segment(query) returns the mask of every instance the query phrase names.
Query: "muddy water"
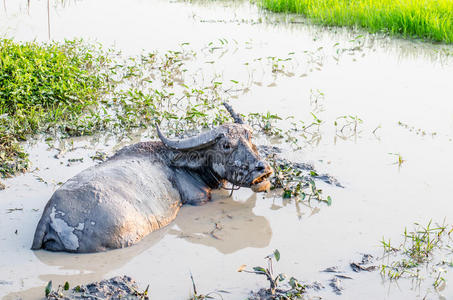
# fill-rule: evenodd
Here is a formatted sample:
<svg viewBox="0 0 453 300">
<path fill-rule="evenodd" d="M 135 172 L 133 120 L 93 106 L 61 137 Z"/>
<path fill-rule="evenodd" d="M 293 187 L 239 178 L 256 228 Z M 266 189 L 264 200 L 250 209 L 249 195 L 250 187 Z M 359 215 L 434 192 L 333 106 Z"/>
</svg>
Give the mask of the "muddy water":
<svg viewBox="0 0 453 300">
<path fill-rule="evenodd" d="M 176 49 L 185 41 L 200 52 L 190 66 L 205 78 L 216 76 L 232 87 L 231 102 L 240 112 L 273 112 L 285 117 L 291 115 L 310 124 L 313 111 L 323 122 L 317 140 L 297 152 L 288 151 L 285 155 L 294 160 L 313 163 L 318 171 L 334 175 L 346 188 L 340 188 L 318 183 L 333 200 L 332 206 L 318 204 L 298 206 L 277 196 L 256 194 L 245 188 L 235 192 L 232 198 L 222 192 L 217 193 L 213 202 L 201 207 L 183 207 L 174 223 L 130 248 L 89 255 L 72 255 L 29 250 L 36 225 L 46 202 L 58 185 L 95 162 L 90 158 L 97 150 L 112 153 L 122 145 L 149 138 L 146 133 L 120 142 L 112 137 L 75 139 L 73 145 L 66 141 L 65 150 L 57 143 L 52 147 L 43 142 L 28 145 L 34 172 L 4 181 L 7 187 L 0 195 L 0 294 L 3 299 L 35 299 L 42 296 L 45 284 L 52 279 L 56 285 L 69 281 L 73 285 L 124 274 L 132 275 L 144 289 L 149 282 L 153 299 L 186 299 L 191 291 L 189 272 L 193 274 L 199 291 L 206 293 L 218 289 L 230 291 L 224 299 L 244 299 L 249 291 L 266 285 L 265 278 L 235 272 L 240 265 L 264 265 L 263 257 L 277 247 L 283 256 L 276 269 L 306 281 L 320 280 L 327 288 L 318 294 L 329 299 L 336 297 L 327 285 L 331 275 L 318 271 L 334 265 L 344 268 L 361 253 L 382 254 L 378 244 L 383 235 L 397 243 L 404 228 L 415 222 L 426 223 L 429 219 L 452 222 L 452 193 L 453 108 L 452 61 L 445 53 L 453 49 L 335 29 L 328 30 L 302 24 L 300 19 L 285 18 L 261 12 L 255 6 L 240 2 L 188 3 L 160 1 L 72 1 L 50 6 L 50 37 L 57 40 L 80 37 L 116 47 L 131 55 L 144 51 Z M 433 291 L 429 281 L 418 288 L 409 281 L 387 282 L 376 272 L 362 275 L 352 274 L 354 280 L 345 280 L 343 299 L 424 299 L 451 299 L 453 291 L 449 285 L 439 294 Z M 28 9 L 26 1 L 6 1 L 0 12 L 0 34 L 20 40 L 48 40 L 47 1 L 32 1 Z M 340 116 L 358 116 L 362 121 L 353 133 Z M 397 156 L 388 153 L 399 153 L 405 161 L 399 167 Z M 80 157 L 83 161 L 69 162 Z M 451 282 L 453 269 L 447 279 Z M 342 133 L 337 129 L 346 125 Z"/>
</svg>

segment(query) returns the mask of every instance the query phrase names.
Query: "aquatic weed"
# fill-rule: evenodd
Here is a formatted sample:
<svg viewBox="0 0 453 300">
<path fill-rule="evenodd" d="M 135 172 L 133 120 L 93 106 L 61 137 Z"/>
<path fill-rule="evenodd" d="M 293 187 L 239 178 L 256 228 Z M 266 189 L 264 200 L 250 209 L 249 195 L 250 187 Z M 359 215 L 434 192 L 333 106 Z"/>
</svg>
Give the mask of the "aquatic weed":
<svg viewBox="0 0 453 300">
<path fill-rule="evenodd" d="M 389 279 L 394 280 L 401 278 L 413 278 L 421 282 L 425 277 L 433 279 L 432 285 L 436 288 L 445 280 L 444 274 L 448 271 L 442 266 L 447 266 L 450 262 L 440 259 L 445 253 L 451 253 L 452 245 L 451 233 L 453 232 L 453 226 L 444 224 L 435 224 L 430 220 L 425 227 L 416 222 L 412 231 L 405 229 L 403 234 L 404 240 L 399 247 L 391 246 L 390 242 L 383 239 L 381 243 L 385 254 L 390 263 L 381 264 L 381 274 Z"/>
<path fill-rule="evenodd" d="M 321 189 L 317 188 L 314 178 L 318 177 L 318 174 L 313 170 L 309 170 L 306 168 L 301 168 L 296 165 L 298 164 L 291 164 L 288 160 L 278 159 L 275 155 L 271 155 L 266 158 L 270 163 L 274 171 L 274 175 L 271 179 L 271 190 L 279 189 L 283 189 L 282 196 L 284 198 L 293 198 L 298 202 L 309 202 L 312 200 L 323 202 L 330 206 L 332 204 L 332 200 L 331 196 L 324 197 Z"/>
<path fill-rule="evenodd" d="M 4 173 L 11 175 L 17 170 L 24 170 L 28 167 L 25 154 L 20 148 L 16 140 L 28 140 L 31 134 L 41 133 L 50 134 L 56 138 L 63 138 L 72 136 L 91 135 L 97 132 L 106 131 L 123 136 L 138 128 L 149 128 L 158 123 L 168 136 L 179 136 L 195 132 L 231 121 L 229 115 L 220 103 L 230 99 L 233 92 L 248 87 L 233 79 L 228 81 L 216 74 L 208 76 L 189 66 L 188 62 L 197 60 L 197 53 L 186 43 L 181 45 L 180 49 L 168 51 L 163 53 L 151 52 L 131 57 L 124 57 L 113 49 L 104 50 L 101 46 L 87 44 L 80 40 L 66 41 L 62 43 L 41 44 L 33 42 L 23 44 L 5 40 L 9 53 L 18 53 L 13 61 L 3 52 L 3 59 L 8 62 L 10 71 L 3 73 L 0 89 L 3 93 L 0 102 L 5 113 L 0 118 L 0 136 L 5 138 L 8 149 L 1 153 L 13 160 L 18 160 L 15 167 L 4 167 Z M 293 121 L 290 128 L 283 129 L 283 122 L 295 117 L 289 116 L 284 118 L 273 113 L 251 113 L 245 118 L 258 132 L 270 137 L 275 137 L 289 144 L 295 149 L 300 149 L 306 144 L 319 142 L 320 137 L 319 130 L 322 121 L 312 113 L 313 121 L 307 125 L 302 121 Z M 217 49 L 226 49 L 231 46 L 236 48 L 238 44 L 224 39 L 211 45 L 206 55 L 216 55 Z M 17 73 L 24 75 L 18 79 L 11 79 L 10 75 Z M 274 58 L 278 62 L 284 62 L 289 60 Z M 20 71 L 19 65 L 25 65 L 24 70 Z M 43 93 L 52 97 L 42 97 Z M 150 137 L 155 134 L 150 130 Z M 271 58 L 269 64 L 274 63 Z M 28 53 L 21 56 L 22 52 Z M 42 70 L 38 66 L 43 65 Z"/>
<path fill-rule="evenodd" d="M 280 253 L 277 248 L 273 252 L 265 257 L 267 261 L 267 267 L 257 266 L 251 269 L 247 269 L 247 265 L 241 265 L 237 272 L 242 272 L 260 275 L 264 275 L 269 283 L 269 288 L 261 290 L 256 293 L 260 299 L 299 299 L 305 292 L 306 286 L 299 282 L 295 277 L 291 277 L 287 280 L 287 275 L 283 273 L 275 274 L 273 264 L 273 259 L 277 262 L 280 260 Z M 286 289 L 282 288 L 287 285 Z"/>
<path fill-rule="evenodd" d="M 189 300 L 196 300 L 215 299 L 223 299 L 222 293 L 224 294 L 230 292 L 223 290 L 218 290 L 204 294 L 198 293 L 197 289 L 192 273 L 190 273 L 190 277 L 192 282 L 193 292 L 193 294 L 191 295 Z"/>
</svg>

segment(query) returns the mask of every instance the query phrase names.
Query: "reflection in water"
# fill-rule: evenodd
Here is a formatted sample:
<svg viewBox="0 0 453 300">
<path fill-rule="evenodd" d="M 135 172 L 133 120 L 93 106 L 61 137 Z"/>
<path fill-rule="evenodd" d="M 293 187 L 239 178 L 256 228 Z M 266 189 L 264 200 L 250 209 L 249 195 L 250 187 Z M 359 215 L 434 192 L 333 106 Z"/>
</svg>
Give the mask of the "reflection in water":
<svg viewBox="0 0 453 300">
<path fill-rule="evenodd" d="M 58 283 L 70 282 L 72 286 L 97 281 L 108 277 L 108 273 L 121 268 L 134 258 L 153 247 L 168 233 L 175 235 L 189 242 L 215 248 L 223 254 L 229 254 L 248 247 L 262 248 L 269 245 L 272 235 L 272 231 L 269 223 L 265 217 L 257 216 L 253 213 L 258 195 L 253 194 L 244 202 L 239 202 L 227 197 L 228 193 L 223 191 L 214 193 L 214 200 L 202 206 L 184 206 L 180 211 L 174 223 L 149 235 L 136 245 L 126 248 L 97 253 L 85 254 L 74 254 L 44 251 L 45 250 L 34 251 L 35 256 L 43 263 L 49 266 L 56 266 L 64 272 L 57 274 L 40 274 L 38 278 L 44 282 L 52 280 L 56 288 Z M 35 299 L 42 296 L 43 287 L 35 287 L 22 292 L 10 294 L 3 299 Z"/>
<path fill-rule="evenodd" d="M 61 270 L 74 270 L 79 272 L 74 275 L 62 275 L 66 280 L 72 276 L 76 278 L 83 275 L 85 281 L 93 281 L 98 280 L 108 273 L 123 266 L 133 258 L 139 255 L 159 242 L 165 235 L 168 231 L 169 227 L 165 227 L 150 234 L 137 244 L 130 247 L 97 253 L 81 254 L 74 254 L 59 252 L 53 252 L 41 250 L 34 252 L 37 258 L 42 262 L 50 266 L 59 266 Z M 50 277 L 43 275 L 41 279 L 47 281 L 58 276 L 53 275 Z"/>
<path fill-rule="evenodd" d="M 247 247 L 262 248 L 268 246 L 272 236 L 272 231 L 268 220 L 262 216 L 256 216 L 253 212 L 257 198 L 257 194 L 253 194 L 244 202 L 237 202 L 230 198 L 224 198 L 218 199 L 214 194 L 215 199 L 211 202 L 201 207 L 193 206 L 183 207 L 180 212 L 176 220 L 177 227 L 170 230 L 169 233 L 177 236 L 189 242 L 216 248 L 220 252 L 224 254 L 230 254 Z M 224 195 L 227 193 L 218 193 Z"/>
<path fill-rule="evenodd" d="M 59 252 L 52 252 L 43 250 L 33 251 L 37 258 L 43 263 L 50 266 L 58 266 L 60 270 L 67 271 L 59 274 L 42 274 L 38 276 L 40 280 L 46 283 L 52 280 L 56 290 L 58 282 L 62 284 L 67 281 L 73 286 L 101 280 L 107 277 L 106 274 L 120 268 L 136 257 L 156 244 L 163 238 L 168 231 L 169 227 L 166 227 L 151 234 L 146 237 L 139 243 L 130 247 L 97 253 L 83 254 L 75 254 Z M 37 287 L 16 293 L 12 293 L 3 298 L 3 300 L 16 299 L 41 299 L 44 289 L 43 287 Z"/>
<path fill-rule="evenodd" d="M 321 211 L 320 205 L 324 204 L 319 201 L 315 200 L 311 201 L 303 201 L 290 198 L 282 198 L 281 192 L 272 191 L 265 196 L 265 198 L 271 200 L 272 202 L 270 209 L 275 211 L 283 208 L 289 205 L 294 205 L 297 216 L 300 221 L 304 217 L 309 218 L 317 214 Z M 274 202 L 278 199 L 278 200 L 281 205 Z"/>
<path fill-rule="evenodd" d="M 262 216 L 256 216 L 253 212 L 258 196 L 254 193 L 244 202 L 238 202 L 226 197 L 227 193 L 223 192 L 216 192 L 213 196 L 214 200 L 202 206 L 184 206 L 180 211 L 174 223 L 149 235 L 140 242 L 134 246 L 100 253 L 82 254 L 73 254 L 40 250 L 33 252 L 39 260 L 48 266 L 59 266 L 61 270 L 78 271 L 73 275 L 60 275 L 67 279 L 84 277 L 83 281 L 92 281 L 97 280 L 113 270 L 118 269 L 128 262 L 156 244 L 168 233 L 175 235 L 192 243 L 200 244 L 215 248 L 222 253 L 227 254 L 248 247 L 262 248 L 268 246 L 272 236 L 272 231 L 268 220 Z M 41 279 L 47 281 L 57 277 L 56 275 L 43 275 Z"/>
</svg>

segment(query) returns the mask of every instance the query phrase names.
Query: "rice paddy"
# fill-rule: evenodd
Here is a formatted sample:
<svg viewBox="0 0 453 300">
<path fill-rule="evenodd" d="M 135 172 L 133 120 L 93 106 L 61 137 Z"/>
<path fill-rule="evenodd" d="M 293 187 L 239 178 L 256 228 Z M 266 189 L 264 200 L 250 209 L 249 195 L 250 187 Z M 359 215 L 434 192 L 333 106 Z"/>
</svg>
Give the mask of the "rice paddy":
<svg viewBox="0 0 453 300">
<path fill-rule="evenodd" d="M 260 0 L 258 5 L 275 12 L 286 12 L 302 14 L 316 22 L 331 26 L 342 26 L 359 27 L 364 28 L 373 33 L 382 32 L 405 37 L 414 37 L 433 41 L 449 43 L 453 43 L 453 1 L 449 0 L 440 0 L 436 1 L 428 0 L 379 0 L 375 1 L 365 0 L 321 0 L 317 1 L 309 0 Z"/>
</svg>

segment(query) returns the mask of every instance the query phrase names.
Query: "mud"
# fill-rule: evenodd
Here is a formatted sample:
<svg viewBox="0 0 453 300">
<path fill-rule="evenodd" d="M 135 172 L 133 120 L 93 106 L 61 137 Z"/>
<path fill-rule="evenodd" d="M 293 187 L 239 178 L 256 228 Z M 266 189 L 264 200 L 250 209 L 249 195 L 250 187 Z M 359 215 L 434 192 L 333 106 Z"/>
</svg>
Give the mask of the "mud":
<svg viewBox="0 0 453 300">
<path fill-rule="evenodd" d="M 131 277 L 125 276 L 117 276 L 110 279 L 78 286 L 66 291 L 63 286 L 63 289 L 60 285 L 56 291 L 51 290 L 45 299 L 54 300 L 70 300 L 81 299 L 94 300 L 103 299 L 107 300 L 114 299 L 141 299 L 146 300 L 150 298 L 147 295 L 147 290 L 140 292 L 136 282 Z"/>
</svg>

